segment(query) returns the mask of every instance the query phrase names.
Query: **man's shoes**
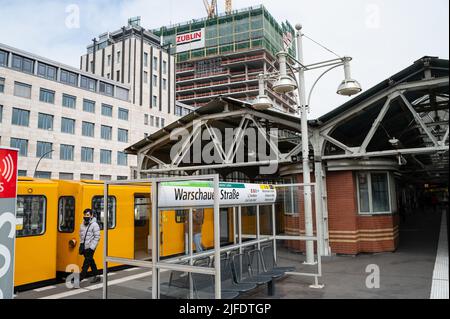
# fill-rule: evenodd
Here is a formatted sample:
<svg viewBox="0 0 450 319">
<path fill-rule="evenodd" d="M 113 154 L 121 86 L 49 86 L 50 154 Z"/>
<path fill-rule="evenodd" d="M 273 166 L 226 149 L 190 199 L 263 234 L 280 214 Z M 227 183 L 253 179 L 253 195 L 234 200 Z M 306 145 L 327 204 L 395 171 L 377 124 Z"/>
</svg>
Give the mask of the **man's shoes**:
<svg viewBox="0 0 450 319">
<path fill-rule="evenodd" d="M 97 283 L 101 281 L 101 278 L 99 276 L 95 276 L 91 279 L 90 283 L 93 283 L 91 284 Z"/>
</svg>

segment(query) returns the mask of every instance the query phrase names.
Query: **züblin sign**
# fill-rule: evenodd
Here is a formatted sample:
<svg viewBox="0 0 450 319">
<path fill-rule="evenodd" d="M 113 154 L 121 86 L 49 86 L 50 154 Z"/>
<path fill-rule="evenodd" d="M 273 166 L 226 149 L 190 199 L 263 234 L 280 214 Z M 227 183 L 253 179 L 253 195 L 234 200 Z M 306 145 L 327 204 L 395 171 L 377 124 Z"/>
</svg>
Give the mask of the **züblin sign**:
<svg viewBox="0 0 450 319">
<path fill-rule="evenodd" d="M 213 182 L 209 181 L 187 181 L 185 182 L 163 182 L 159 184 L 158 193 L 158 204 L 159 208 L 164 207 L 209 206 L 214 205 L 214 195 Z M 258 184 L 219 182 L 219 204 L 224 205 L 267 204 L 274 203 L 276 199 L 276 190 L 272 185 Z"/>
<path fill-rule="evenodd" d="M 176 47 L 177 53 L 202 48 L 206 47 L 205 46 L 205 30 L 206 29 L 202 28 L 201 29 L 187 33 L 179 34 L 177 34 L 176 39 Z"/>
</svg>

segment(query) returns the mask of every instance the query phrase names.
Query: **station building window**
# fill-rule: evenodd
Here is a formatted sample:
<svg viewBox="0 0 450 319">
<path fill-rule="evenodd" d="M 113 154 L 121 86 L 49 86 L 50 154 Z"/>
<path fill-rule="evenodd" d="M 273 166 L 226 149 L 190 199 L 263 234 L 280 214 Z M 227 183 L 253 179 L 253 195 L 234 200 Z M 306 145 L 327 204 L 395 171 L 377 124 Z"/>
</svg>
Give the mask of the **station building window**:
<svg viewBox="0 0 450 319">
<path fill-rule="evenodd" d="M 19 149 L 19 155 L 25 157 L 28 155 L 28 140 L 24 139 L 16 138 L 11 137 L 10 142 L 10 147 Z"/>
<path fill-rule="evenodd" d="M 101 138 L 105 140 L 111 140 L 112 138 L 112 127 L 104 125 L 101 125 Z"/>
<path fill-rule="evenodd" d="M 100 163 L 103 164 L 111 164 L 111 153 L 113 153 L 109 150 L 100 149 Z"/>
<path fill-rule="evenodd" d="M 66 118 L 63 117 L 61 120 L 61 131 L 62 133 L 75 134 L 75 121 L 74 119 Z"/>
<path fill-rule="evenodd" d="M 44 234 L 45 230 L 46 206 L 46 200 L 45 196 L 25 195 L 27 196 L 19 195 L 17 198 L 17 234 L 16 232 L 17 237 L 22 237 L 35 236 Z"/>
<path fill-rule="evenodd" d="M 0 78 L 0 93 L 4 93 L 5 82 L 5 78 L 1 77 Z"/>
<path fill-rule="evenodd" d="M 395 182 L 392 176 L 387 172 L 358 172 L 356 177 L 358 193 L 358 202 L 359 214 L 382 214 L 393 213 L 396 209 L 394 202 L 395 202 Z"/>
<path fill-rule="evenodd" d="M 104 227 L 104 200 L 103 196 L 94 196 L 92 199 L 92 209 L 101 229 L 105 228 Z M 108 196 L 108 229 L 113 229 L 116 225 L 116 198 L 112 196 Z"/>
<path fill-rule="evenodd" d="M 6 66 L 7 64 L 7 59 L 8 53 L 4 51 L 1 51 L 0 49 L 0 66 Z"/>
<path fill-rule="evenodd" d="M 12 66 L 13 69 L 23 72 L 32 74 L 34 70 L 34 61 L 30 59 L 16 55 L 13 55 Z"/>
<path fill-rule="evenodd" d="M 94 92 L 96 91 L 96 80 L 83 76 L 82 75 L 80 85 L 81 87 Z"/>
<path fill-rule="evenodd" d="M 69 145 L 61 144 L 60 147 L 60 160 L 74 161 L 74 147 L 73 145 Z"/>
<path fill-rule="evenodd" d="M 122 100 L 127 101 L 129 100 L 129 90 L 116 86 L 115 91 L 115 97 Z M 119 79 L 116 80 L 119 81 Z"/>
<path fill-rule="evenodd" d="M 56 80 L 56 68 L 52 66 L 39 62 L 38 65 L 38 76 L 52 80 Z"/>
<path fill-rule="evenodd" d="M 24 98 L 31 99 L 31 90 L 32 86 L 24 83 L 16 82 L 14 84 L 14 95 L 18 97 L 22 97 Z"/>
<path fill-rule="evenodd" d="M 94 161 L 93 156 L 94 158 L 94 148 L 85 147 L 81 147 L 81 160 L 82 162 L 93 163 Z"/>
<path fill-rule="evenodd" d="M 113 96 L 114 87 L 113 85 L 102 82 L 100 82 L 99 88 L 99 92 L 106 95 L 111 96 Z"/>
<path fill-rule="evenodd" d="M 71 196 L 65 196 L 59 198 L 58 207 L 58 231 L 64 233 L 71 233 L 74 231 L 75 221 L 75 198 Z"/>
<path fill-rule="evenodd" d="M 95 102 L 93 101 L 88 100 L 84 99 L 83 102 L 83 111 L 89 112 L 91 113 L 95 113 Z"/>
<path fill-rule="evenodd" d="M 118 118 L 122 120 L 128 121 L 129 117 L 129 112 L 128 110 L 123 108 L 119 108 L 118 111 Z"/>
<path fill-rule="evenodd" d="M 43 113 L 39 113 L 38 116 L 38 128 L 41 129 L 52 131 L 53 129 L 53 115 Z"/>
<path fill-rule="evenodd" d="M 51 153 L 52 147 L 52 143 L 48 142 L 46 142 L 38 141 L 37 144 L 36 153 L 36 157 L 41 158 L 41 157 L 49 159 L 53 158 L 52 157 L 52 151 Z"/>
<path fill-rule="evenodd" d="M 52 173 L 47 171 L 36 171 L 35 173 L 35 177 L 38 178 L 47 179 L 51 179 L 51 177 Z"/>
<path fill-rule="evenodd" d="M 101 111 L 102 115 L 110 117 L 114 116 L 112 115 L 113 113 L 113 107 L 110 105 L 106 104 L 102 104 L 102 106 Z"/>
<path fill-rule="evenodd" d="M 62 105 L 65 107 L 75 109 L 76 107 L 76 98 L 77 97 L 66 94 L 63 94 L 63 101 Z"/>
<path fill-rule="evenodd" d="M 78 84 L 78 75 L 74 73 L 65 70 L 61 70 L 60 73 L 60 82 L 70 85 L 75 86 L 79 85 Z"/>
<path fill-rule="evenodd" d="M 126 153 L 122 152 L 118 151 L 120 152 L 117 152 L 117 165 L 126 166 L 128 165 L 128 158 Z"/>
<path fill-rule="evenodd" d="M 30 112 L 27 110 L 20 109 L 16 108 L 13 108 L 12 119 L 12 124 L 15 125 L 28 127 L 29 126 L 29 122 Z"/>
<path fill-rule="evenodd" d="M 94 123 L 88 122 L 83 121 L 82 124 L 82 135 L 88 137 L 94 137 L 95 125 Z"/>
<path fill-rule="evenodd" d="M 92 180 L 94 179 L 94 175 L 92 174 L 86 174 L 82 173 L 81 175 L 80 173 L 80 179 L 83 180 Z"/>
<path fill-rule="evenodd" d="M 18 170 L 18 176 L 27 176 L 27 170 Z"/>
<path fill-rule="evenodd" d="M 43 102 L 47 103 L 54 104 L 55 96 L 55 92 L 53 91 L 41 88 L 40 91 L 40 101 Z"/>
<path fill-rule="evenodd" d="M 124 129 L 118 128 L 118 141 L 121 142 L 128 142 L 128 130 Z"/>
<path fill-rule="evenodd" d="M 75 174 L 71 173 L 60 172 L 59 175 L 59 179 L 62 180 L 72 180 L 74 179 L 74 175 Z"/>
</svg>

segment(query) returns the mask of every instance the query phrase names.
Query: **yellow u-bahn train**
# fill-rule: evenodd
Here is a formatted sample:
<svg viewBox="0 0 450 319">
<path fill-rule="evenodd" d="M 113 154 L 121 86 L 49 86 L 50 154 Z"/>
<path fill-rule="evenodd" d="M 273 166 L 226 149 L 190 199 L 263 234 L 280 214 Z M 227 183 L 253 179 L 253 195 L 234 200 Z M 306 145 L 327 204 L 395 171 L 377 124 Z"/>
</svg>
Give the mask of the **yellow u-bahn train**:
<svg viewBox="0 0 450 319">
<path fill-rule="evenodd" d="M 15 286 L 18 291 L 55 281 L 60 276 L 81 268 L 83 257 L 78 254 L 79 238 L 78 234 L 83 218 L 82 214 L 85 208 L 92 208 L 101 228 L 101 239 L 94 257 L 100 269 L 103 264 L 103 237 L 104 219 L 103 212 L 104 190 L 103 181 L 70 181 L 39 179 L 20 177 L 18 182 L 15 268 Z M 149 236 L 151 222 L 150 218 L 151 206 L 149 186 L 135 185 L 114 185 L 109 187 L 108 216 L 109 255 L 118 257 L 140 259 L 150 258 L 151 236 Z M 186 211 L 176 211 L 171 210 L 161 212 L 160 223 L 160 256 L 171 256 L 185 252 L 185 221 Z M 213 209 L 205 209 L 202 230 L 202 246 L 213 247 Z M 231 209 L 224 208 L 221 212 L 221 242 L 233 242 L 233 226 Z M 242 217 L 243 230 L 247 233 L 255 233 L 255 217 L 250 214 Z"/>
</svg>

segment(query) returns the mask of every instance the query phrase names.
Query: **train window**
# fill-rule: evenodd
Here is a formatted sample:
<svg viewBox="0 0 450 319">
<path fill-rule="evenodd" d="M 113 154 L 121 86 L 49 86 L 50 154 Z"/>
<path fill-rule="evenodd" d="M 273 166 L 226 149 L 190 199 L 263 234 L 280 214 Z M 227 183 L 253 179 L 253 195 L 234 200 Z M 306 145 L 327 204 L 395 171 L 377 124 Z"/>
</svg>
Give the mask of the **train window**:
<svg viewBox="0 0 450 319">
<path fill-rule="evenodd" d="M 176 223 L 183 223 L 185 222 L 188 215 L 188 210 L 176 210 L 175 213 L 175 219 Z"/>
<path fill-rule="evenodd" d="M 135 195 L 134 202 L 135 225 L 136 226 L 145 226 L 147 222 L 149 219 L 151 207 L 151 201 L 149 196 L 141 195 Z"/>
<path fill-rule="evenodd" d="M 104 228 L 104 196 L 94 196 L 92 199 L 92 209 L 99 225 L 101 230 Z M 109 211 L 108 220 L 108 229 L 113 229 L 116 225 L 116 198 L 112 196 L 108 196 L 108 213 Z"/>
<path fill-rule="evenodd" d="M 66 196 L 59 198 L 58 211 L 58 228 L 59 232 L 70 233 L 74 232 L 75 220 L 75 198 Z"/>
<path fill-rule="evenodd" d="M 22 237 L 35 236 L 44 234 L 45 230 L 46 208 L 46 200 L 45 196 L 28 195 L 24 196 L 17 196 L 17 214 L 16 212 L 17 219 L 17 237 Z"/>
</svg>

